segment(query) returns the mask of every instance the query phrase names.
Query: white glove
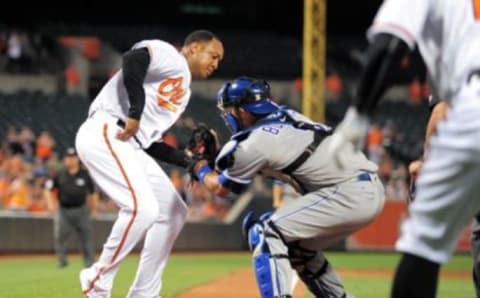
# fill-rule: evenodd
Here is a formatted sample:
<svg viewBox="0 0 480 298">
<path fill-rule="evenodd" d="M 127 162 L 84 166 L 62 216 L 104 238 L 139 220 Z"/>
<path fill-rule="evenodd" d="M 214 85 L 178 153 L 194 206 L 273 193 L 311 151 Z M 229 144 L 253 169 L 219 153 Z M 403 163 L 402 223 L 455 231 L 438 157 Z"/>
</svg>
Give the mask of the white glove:
<svg viewBox="0 0 480 298">
<path fill-rule="evenodd" d="M 368 130 L 369 124 L 369 118 L 365 115 L 359 114 L 355 107 L 350 107 L 341 123 L 337 126 L 331 138 L 330 143 L 328 146 L 328 152 L 336 161 L 340 168 L 345 168 L 347 162 L 342 159 L 342 151 L 347 150 L 352 148 L 349 143 L 353 144 L 353 148 L 358 151 L 362 149 L 363 147 Z"/>
</svg>

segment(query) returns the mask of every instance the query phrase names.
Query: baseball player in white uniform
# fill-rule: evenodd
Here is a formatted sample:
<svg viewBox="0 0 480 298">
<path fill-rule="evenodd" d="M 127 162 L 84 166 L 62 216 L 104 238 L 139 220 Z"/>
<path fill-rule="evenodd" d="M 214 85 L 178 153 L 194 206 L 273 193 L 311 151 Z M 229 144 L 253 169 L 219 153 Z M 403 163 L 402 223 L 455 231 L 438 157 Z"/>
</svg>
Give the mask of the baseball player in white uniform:
<svg viewBox="0 0 480 298">
<path fill-rule="evenodd" d="M 426 298 L 435 297 L 440 265 L 448 261 L 453 253 L 460 231 L 480 210 L 480 201 L 476 199 L 480 190 L 480 99 L 480 0 L 390 0 L 383 3 L 368 34 L 371 43 L 368 54 L 368 61 L 360 82 L 355 103 L 347 112 L 346 116 L 333 135 L 329 152 L 343 165 L 340 153 L 345 142 L 353 141 L 359 147 L 364 139 L 369 118 L 387 85 L 386 76 L 405 54 L 417 45 L 426 64 L 434 93 L 449 104 L 449 112 L 446 120 L 438 125 L 436 135 L 432 137 L 427 158 L 419 174 L 416 199 L 409 207 L 410 216 L 402 228 L 402 235 L 395 246 L 403 254 L 395 276 L 391 297 Z"/>
<path fill-rule="evenodd" d="M 190 95 L 191 78 L 207 78 L 216 70 L 223 57 L 223 44 L 213 33 L 200 29 L 188 35 L 180 52 L 169 43 L 159 40 L 145 40 L 136 44 L 124 55 L 122 68 L 106 84 L 92 103 L 89 110 L 89 116 L 79 129 L 76 138 L 76 145 L 79 156 L 100 188 L 117 204 L 119 211 L 110 234 L 96 263 L 80 272 L 80 280 L 83 293 L 88 297 L 110 297 L 114 279 L 120 263 L 144 236 L 145 241 L 135 279 L 126 297 L 145 298 L 159 297 L 161 287 L 161 276 L 173 244 L 184 224 L 187 212 L 187 207 L 165 173 L 153 158 L 185 166 L 187 158 L 184 153 L 160 142 L 163 132 L 173 124 L 186 108 Z"/>
<path fill-rule="evenodd" d="M 360 152 L 347 152 L 349 163 L 347 171 L 340 171 L 332 160 L 325 157 L 330 139 L 331 129 L 323 124 L 316 123 L 299 113 L 285 107 L 280 107 L 270 100 L 269 86 L 266 82 L 248 78 L 239 78 L 225 84 L 219 92 L 217 102 L 227 123 L 235 133 L 217 155 L 215 170 L 204 159 L 196 163 L 194 169 L 197 178 L 210 190 L 219 195 L 224 195 L 231 191 L 235 193 L 241 193 L 257 174 L 276 178 L 292 185 L 300 195 L 296 200 L 287 203 L 275 210 L 271 216 L 263 216 L 256 220 L 249 214 L 244 221 L 244 232 L 248 237 L 249 245 L 253 252 L 253 263 L 261 298 L 292 298 L 292 288 L 293 268 L 315 297 L 336 298 L 349 298 L 339 278 L 321 251 L 370 223 L 382 210 L 385 196 L 383 187 L 377 175 L 377 165 L 370 161 Z"/>
</svg>

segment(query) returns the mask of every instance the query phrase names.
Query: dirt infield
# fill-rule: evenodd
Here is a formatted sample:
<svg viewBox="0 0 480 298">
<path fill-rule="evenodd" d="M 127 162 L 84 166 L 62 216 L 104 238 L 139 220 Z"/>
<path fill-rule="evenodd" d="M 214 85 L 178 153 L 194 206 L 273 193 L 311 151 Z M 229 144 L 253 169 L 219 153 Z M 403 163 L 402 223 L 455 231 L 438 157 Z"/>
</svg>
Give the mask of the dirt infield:
<svg viewBox="0 0 480 298">
<path fill-rule="evenodd" d="M 176 296 L 176 298 L 211 298 L 218 297 L 241 298 L 258 298 L 258 294 L 252 269 L 243 269 L 234 272 L 208 283 L 190 289 Z M 392 276 L 394 272 L 387 270 L 341 270 L 336 270 L 341 277 L 369 277 L 388 278 Z M 444 272 L 440 275 L 444 279 L 471 279 L 471 272 L 461 272 Z M 295 290 L 293 297 L 305 297 L 306 289 L 302 283 L 299 283 Z"/>
<path fill-rule="evenodd" d="M 198 286 L 188 290 L 175 297 L 178 298 L 209 298 L 218 297 L 241 298 L 258 298 L 259 296 L 254 277 L 254 272 L 250 269 L 243 269 L 231 273 L 209 283 Z M 294 297 L 305 297 L 305 287 L 300 282 L 295 291 Z"/>
</svg>

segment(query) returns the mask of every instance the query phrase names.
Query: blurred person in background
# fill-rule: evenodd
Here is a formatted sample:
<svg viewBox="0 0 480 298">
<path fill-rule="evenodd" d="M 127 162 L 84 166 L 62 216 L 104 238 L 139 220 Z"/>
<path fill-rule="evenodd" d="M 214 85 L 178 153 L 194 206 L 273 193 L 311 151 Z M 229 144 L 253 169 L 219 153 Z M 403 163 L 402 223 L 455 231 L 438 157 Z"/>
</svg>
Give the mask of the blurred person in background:
<svg viewBox="0 0 480 298">
<path fill-rule="evenodd" d="M 8 58 L 6 67 L 8 72 L 14 73 L 18 73 L 22 71 L 21 61 L 23 53 L 22 44 L 22 39 L 20 34 L 16 31 L 12 31 L 9 35 L 7 43 L 7 58 Z"/>
<path fill-rule="evenodd" d="M 55 245 L 58 261 L 58 268 L 65 268 L 68 264 L 67 257 L 68 243 L 70 236 L 75 233 L 79 240 L 84 260 L 84 266 L 88 267 L 92 265 L 94 261 L 94 248 L 92 234 L 91 217 L 96 217 L 98 197 L 94 184 L 87 171 L 81 167 L 81 164 L 76 152 L 75 148 L 71 147 L 67 149 L 63 158 L 64 169 L 46 183 L 44 194 L 47 199 L 50 211 L 56 212 L 54 226 Z"/>
<path fill-rule="evenodd" d="M 7 145 L 7 148 L 11 154 L 23 153 L 23 150 L 20 143 L 19 139 L 19 135 L 16 128 L 13 126 L 8 126 L 7 131 L 5 136 L 5 140 Z"/>
<path fill-rule="evenodd" d="M 21 148 L 21 151 L 23 159 L 27 162 L 31 163 L 34 161 L 36 144 L 36 138 L 34 133 L 31 128 L 27 127 L 28 126 L 23 126 L 19 132 L 17 140 Z"/>
<path fill-rule="evenodd" d="M 8 184 L 4 200 L 4 207 L 9 210 L 16 211 L 26 211 L 29 203 L 30 189 L 28 180 L 30 168 L 28 164 L 24 162 L 21 156 L 17 154 L 10 158 L 7 165 L 6 172 Z"/>
<path fill-rule="evenodd" d="M 45 184 L 48 180 L 47 171 L 44 167 L 37 167 L 34 171 L 33 180 L 30 185 L 31 192 L 30 193 L 30 201 L 27 208 L 27 212 L 34 214 L 45 214 L 49 213 L 49 204 L 46 197 L 44 192 Z"/>
<path fill-rule="evenodd" d="M 297 192 L 296 192 L 294 188 L 287 183 L 285 183 L 280 180 L 275 179 L 273 183 L 272 190 L 272 204 L 274 209 L 280 208 L 282 206 L 291 202 L 301 195 Z"/>
<path fill-rule="evenodd" d="M 36 157 L 43 161 L 44 162 L 51 158 L 55 148 L 55 141 L 49 131 L 42 131 L 38 137 L 36 141 Z"/>
</svg>

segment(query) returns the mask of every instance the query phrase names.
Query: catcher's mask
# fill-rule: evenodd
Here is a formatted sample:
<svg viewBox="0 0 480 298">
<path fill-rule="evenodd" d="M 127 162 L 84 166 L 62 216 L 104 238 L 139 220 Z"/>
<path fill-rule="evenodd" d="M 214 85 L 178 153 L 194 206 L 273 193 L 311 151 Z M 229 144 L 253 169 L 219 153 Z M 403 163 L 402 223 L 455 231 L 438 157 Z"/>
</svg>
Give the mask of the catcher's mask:
<svg viewBox="0 0 480 298">
<path fill-rule="evenodd" d="M 271 101 L 270 88 L 269 84 L 265 81 L 246 77 L 242 77 L 229 82 L 225 83 L 218 92 L 217 97 L 217 107 L 222 111 L 222 115 L 228 127 L 235 133 L 241 129 L 238 119 L 231 112 L 225 112 L 225 109 L 235 107 L 240 107 L 249 112 L 257 116 L 262 116 L 277 111 L 278 105 Z"/>
</svg>

